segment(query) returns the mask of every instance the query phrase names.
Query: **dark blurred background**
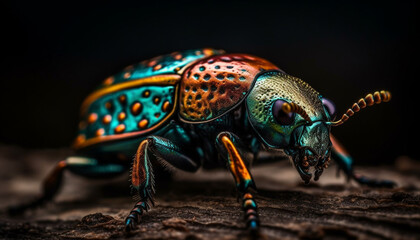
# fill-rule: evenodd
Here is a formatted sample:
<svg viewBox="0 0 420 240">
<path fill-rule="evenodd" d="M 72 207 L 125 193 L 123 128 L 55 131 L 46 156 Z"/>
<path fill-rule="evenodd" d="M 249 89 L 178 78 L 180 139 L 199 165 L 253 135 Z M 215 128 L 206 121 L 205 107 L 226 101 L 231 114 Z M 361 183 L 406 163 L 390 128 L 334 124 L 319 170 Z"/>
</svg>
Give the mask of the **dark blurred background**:
<svg viewBox="0 0 420 240">
<path fill-rule="evenodd" d="M 228 52 L 248 53 L 268 59 L 290 74 L 306 81 L 325 96 L 335 101 L 340 114 L 359 98 L 372 91 L 386 89 L 393 93 L 393 100 L 389 103 L 379 105 L 363 111 L 342 126 L 332 129 L 336 136 L 344 143 L 355 158 L 357 164 L 373 164 L 392 163 L 398 156 L 405 155 L 419 160 L 418 142 L 419 124 L 415 115 L 418 92 L 416 88 L 418 51 L 417 24 L 418 4 L 414 1 L 406 1 L 361 3 L 330 1 L 299 3 L 251 1 L 223 1 L 215 3 L 200 1 L 183 2 L 179 1 L 146 3 L 134 2 L 123 2 L 113 3 L 106 1 L 78 4 L 72 2 L 2 1 L 1 6 L 1 84 L 0 93 L 1 115 L 0 144 L 17 145 L 27 148 L 52 148 L 69 146 L 76 132 L 80 105 L 84 98 L 105 78 L 119 71 L 126 66 L 158 55 L 192 48 L 211 47 L 224 49 Z"/>
</svg>

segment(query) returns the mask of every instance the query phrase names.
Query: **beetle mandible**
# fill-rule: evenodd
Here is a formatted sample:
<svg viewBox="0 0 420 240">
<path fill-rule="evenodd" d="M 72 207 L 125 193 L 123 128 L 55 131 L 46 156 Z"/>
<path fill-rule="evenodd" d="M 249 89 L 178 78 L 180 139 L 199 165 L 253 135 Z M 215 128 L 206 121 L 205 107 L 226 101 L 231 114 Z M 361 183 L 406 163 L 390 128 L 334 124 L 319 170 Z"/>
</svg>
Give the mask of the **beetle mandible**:
<svg viewBox="0 0 420 240">
<path fill-rule="evenodd" d="M 202 167 L 227 166 L 235 181 L 237 190 L 241 197 L 247 228 L 256 232 L 259 227 L 258 209 L 253 195 L 256 188 L 250 169 L 251 162 L 258 159 L 258 153 L 266 149 L 280 149 L 289 155 L 301 178 L 307 184 L 312 178 L 317 181 L 333 157 L 348 177 L 362 184 L 374 187 L 392 187 L 395 183 L 385 180 L 381 181 L 363 177 L 354 173 L 352 165 L 353 160 L 342 145 L 331 134 L 331 127 L 341 125 L 357 112 L 367 106 L 389 101 L 392 95 L 387 91 L 378 91 L 368 95 L 355 103 L 336 121 L 335 105 L 302 80 L 289 75 L 267 60 L 246 54 L 227 54 L 222 50 L 206 48 L 173 53 L 161 56 L 129 66 L 121 72 L 106 79 L 101 86 L 85 99 L 82 105 L 79 132 L 74 144 L 76 155 L 59 162 L 43 184 L 43 195 L 35 201 L 12 209 L 17 213 L 53 198 L 60 186 L 64 169 L 83 176 L 94 178 L 109 178 L 125 172 L 131 167 L 131 182 L 133 190 L 139 199 L 125 220 L 125 229 L 130 232 L 140 221 L 140 216 L 154 204 L 154 180 L 152 162 L 158 162 L 181 170 L 193 172 Z M 134 155 L 133 162 L 128 161 Z"/>
</svg>

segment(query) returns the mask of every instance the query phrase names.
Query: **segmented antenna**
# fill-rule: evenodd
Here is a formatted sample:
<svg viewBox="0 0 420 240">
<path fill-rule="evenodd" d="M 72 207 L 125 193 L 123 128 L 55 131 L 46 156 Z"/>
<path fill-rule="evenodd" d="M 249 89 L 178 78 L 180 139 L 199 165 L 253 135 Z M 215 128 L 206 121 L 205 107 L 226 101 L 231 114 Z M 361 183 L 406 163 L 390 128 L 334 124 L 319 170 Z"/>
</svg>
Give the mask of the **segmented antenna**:
<svg viewBox="0 0 420 240">
<path fill-rule="evenodd" d="M 282 110 L 286 113 L 288 113 L 293 112 L 298 114 L 307 121 L 311 124 L 312 124 L 312 122 L 310 118 L 304 109 L 300 107 L 300 106 L 293 102 L 287 103 L 287 102 L 282 105 Z"/>
<path fill-rule="evenodd" d="M 390 101 L 391 97 L 391 93 L 389 91 L 383 90 L 381 91 L 377 91 L 372 94 L 365 95 L 367 96 L 363 98 L 362 98 L 357 102 L 352 105 L 352 107 L 347 110 L 338 121 L 327 123 L 333 126 L 338 126 L 342 124 L 348 120 L 348 119 L 361 109 L 366 108 L 366 106 L 371 106 L 375 104 L 378 104 L 382 102 L 386 102 Z"/>
</svg>

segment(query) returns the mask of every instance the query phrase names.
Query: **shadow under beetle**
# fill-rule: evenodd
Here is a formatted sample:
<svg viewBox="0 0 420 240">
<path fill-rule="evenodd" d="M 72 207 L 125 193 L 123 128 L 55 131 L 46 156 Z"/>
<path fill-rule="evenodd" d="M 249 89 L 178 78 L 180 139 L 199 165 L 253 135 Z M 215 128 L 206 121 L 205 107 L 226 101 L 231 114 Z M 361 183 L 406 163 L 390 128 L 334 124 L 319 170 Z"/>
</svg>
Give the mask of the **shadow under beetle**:
<svg viewBox="0 0 420 240">
<path fill-rule="evenodd" d="M 391 96 L 388 91 L 378 91 L 368 95 L 352 105 L 340 119 L 334 122 L 336 113 L 334 104 L 303 81 L 289 75 L 265 59 L 245 54 L 225 54 L 223 50 L 207 49 L 197 49 L 164 55 L 129 66 L 119 73 L 106 79 L 101 86 L 85 99 L 81 108 L 82 119 L 79 125 L 79 133 L 74 144 L 76 155 L 59 162 L 43 183 L 43 195 L 35 201 L 12 209 L 13 212 L 21 212 L 53 198 L 60 186 L 64 169 L 80 175 L 92 178 L 108 178 L 126 172 L 131 166 L 131 182 L 133 190 L 140 199 L 125 219 L 126 231 L 132 230 L 140 221 L 140 216 L 154 204 L 154 180 L 152 162 L 156 161 L 181 170 L 193 172 L 201 167 L 208 168 L 226 165 L 232 174 L 241 197 L 247 229 L 258 231 L 259 223 L 257 206 L 253 193 L 256 187 L 250 171 L 250 165 L 257 157 L 259 152 L 269 149 L 281 149 L 289 156 L 304 182 L 308 184 L 311 178 L 317 181 L 333 157 L 347 176 L 361 184 L 376 187 L 393 187 L 394 182 L 374 180 L 355 174 L 352 167 L 352 158 L 331 133 L 331 127 L 340 125 L 362 108 L 390 100 Z M 134 161 L 130 161 L 134 153 Z"/>
</svg>

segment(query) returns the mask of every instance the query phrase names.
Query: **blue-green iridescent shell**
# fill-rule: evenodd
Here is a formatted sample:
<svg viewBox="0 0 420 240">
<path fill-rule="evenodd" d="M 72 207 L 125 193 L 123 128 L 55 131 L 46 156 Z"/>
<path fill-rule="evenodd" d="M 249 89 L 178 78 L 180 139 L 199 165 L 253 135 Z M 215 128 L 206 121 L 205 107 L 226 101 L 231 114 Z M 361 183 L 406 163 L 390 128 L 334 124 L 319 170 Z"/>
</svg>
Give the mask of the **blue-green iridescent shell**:
<svg viewBox="0 0 420 240">
<path fill-rule="evenodd" d="M 79 133 L 74 146 L 77 149 L 111 140 L 123 140 L 134 137 L 140 137 L 159 127 L 170 118 L 176 108 L 179 80 L 183 68 L 197 60 L 216 54 L 222 53 L 222 51 L 210 49 L 200 49 L 196 50 L 189 50 L 182 52 L 178 52 L 158 57 L 129 66 L 125 70 L 106 79 L 102 85 L 88 97 L 82 106 L 82 120 L 79 129 Z"/>
<path fill-rule="evenodd" d="M 105 131 L 103 136 L 116 134 L 115 128 L 120 124 L 124 124 L 126 129 L 122 132 L 131 132 L 139 130 L 138 123 L 142 120 L 146 119 L 148 122 L 146 128 L 154 125 L 162 120 L 168 113 L 162 111 L 163 104 L 168 101 L 171 106 L 174 102 L 175 86 L 141 86 L 143 87 L 118 91 L 117 93 L 106 95 L 93 102 L 90 106 L 88 112 L 97 114 L 97 120 L 79 132 L 82 133 L 88 138 L 95 137 L 97 129 L 103 128 Z M 140 103 L 139 114 L 134 114 L 131 109 L 135 103 Z M 111 116 L 111 121 L 107 124 L 104 123 L 104 116 Z M 125 119 L 119 120 L 119 116 L 122 112 L 125 116 Z M 123 103 L 118 99 L 122 96 L 125 96 L 125 100 Z M 153 99 L 159 99 L 159 102 L 154 102 Z M 146 93 L 149 92 L 147 97 Z"/>
<path fill-rule="evenodd" d="M 216 55 L 224 53 L 224 50 L 218 50 L 206 48 L 207 49 L 200 49 L 186 50 L 182 52 L 174 52 L 170 54 L 162 55 L 148 60 L 142 61 L 137 64 L 131 65 L 125 68 L 125 70 L 107 79 L 101 87 L 106 86 L 108 80 L 113 84 L 117 84 L 122 82 L 129 81 L 135 79 L 143 78 L 157 75 L 162 74 L 178 74 L 180 69 L 191 63 L 195 61 L 209 56 Z"/>
</svg>

